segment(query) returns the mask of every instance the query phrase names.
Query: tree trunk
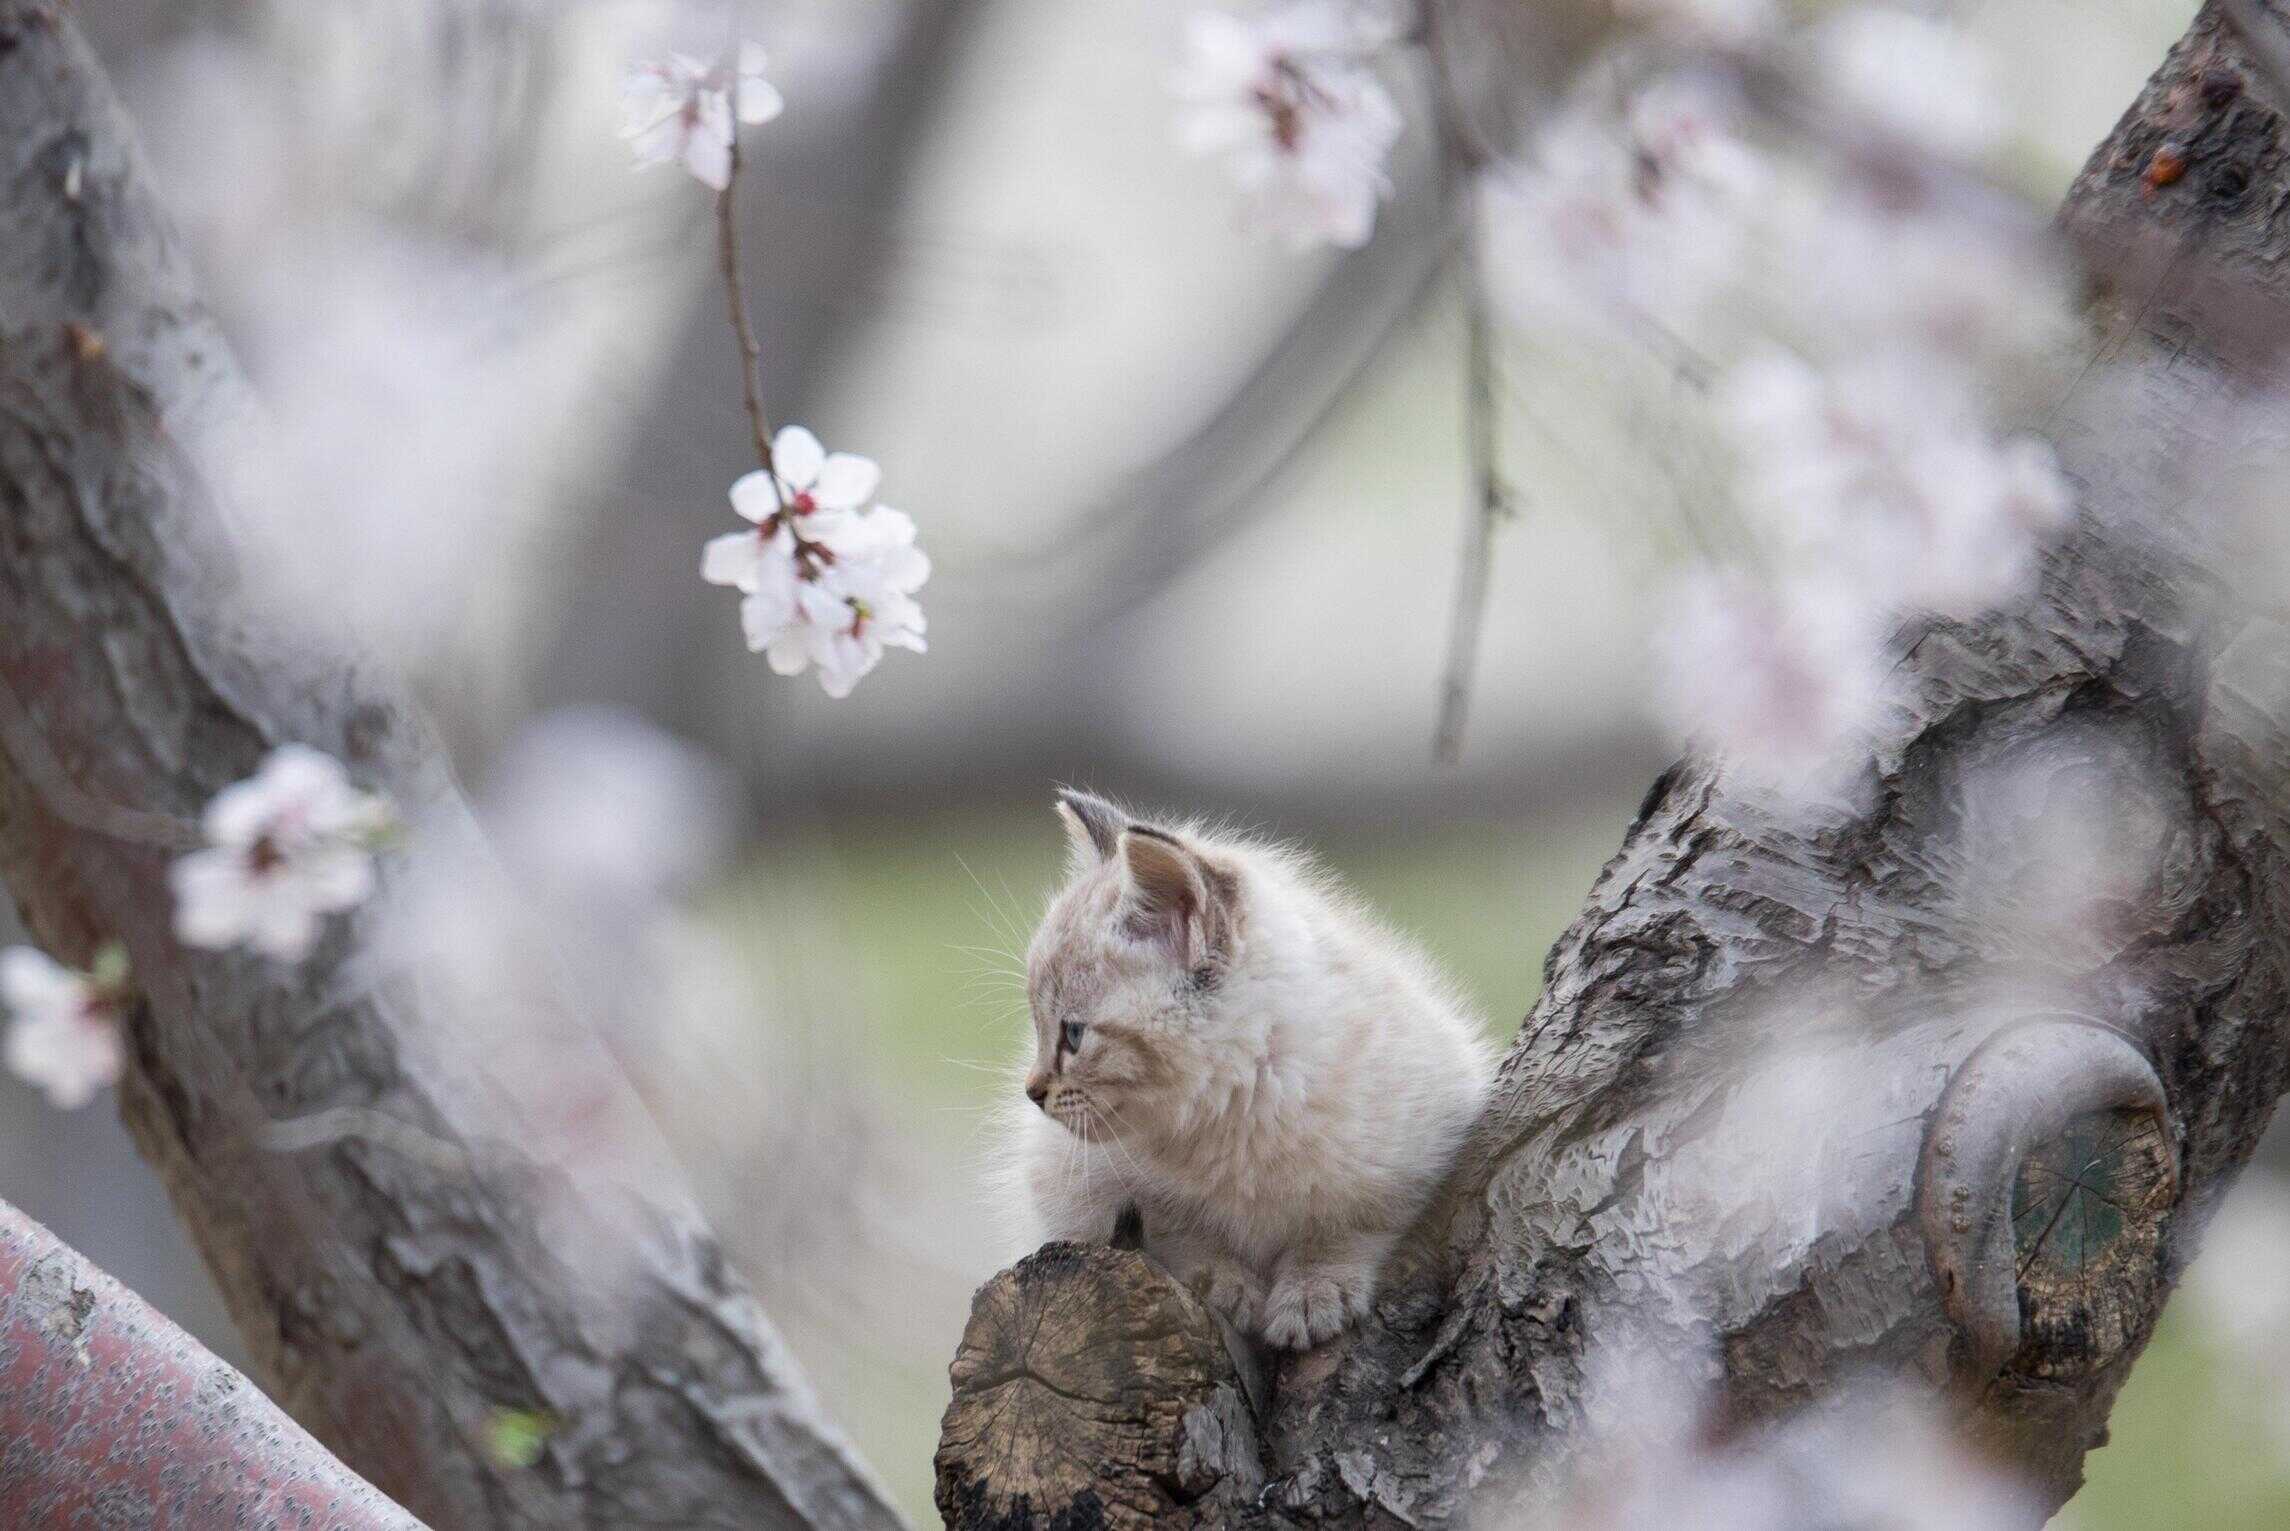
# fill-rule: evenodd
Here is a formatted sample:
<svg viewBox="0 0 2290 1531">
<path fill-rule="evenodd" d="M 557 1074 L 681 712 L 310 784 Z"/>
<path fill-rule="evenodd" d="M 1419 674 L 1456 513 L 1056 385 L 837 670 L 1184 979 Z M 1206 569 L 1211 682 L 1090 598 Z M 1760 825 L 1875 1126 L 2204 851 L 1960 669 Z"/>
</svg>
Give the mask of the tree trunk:
<svg viewBox="0 0 2290 1531">
<path fill-rule="evenodd" d="M 241 584 L 224 497 L 197 448 L 247 406 L 232 361 L 197 301 L 108 87 L 60 5 L 0 2 L 0 869 L 34 934 L 54 953 L 83 963 L 105 939 L 125 943 L 138 987 L 121 1108 L 211 1265 L 268 1388 L 297 1419 L 399 1501 L 437 1526 L 863 1527 L 896 1524 L 884 1497 L 821 1415 L 764 1316 L 661 1166 L 609 1205 L 563 1193 L 565 1172 L 532 1152 L 529 1125 L 468 1063 L 450 1015 L 381 940 L 378 911 L 340 920 L 310 960 L 295 967 L 183 948 L 172 935 L 165 869 L 204 803 L 284 740 L 335 753 L 419 824 L 415 853 L 485 863 L 472 825 L 430 736 L 389 680 L 343 653 L 331 635 L 295 630 Z M 480 1449 L 505 1418 L 546 1422 L 539 1460 L 522 1467 Z M 599 1051 L 591 1072 L 625 1093 Z"/>
<path fill-rule="evenodd" d="M 320 1524 L 343 1531 L 420 1531 L 420 1524 L 350 1471 L 222 1361 L 12 1206 L 0 1202 L 0 1441 L 0 1522 L 21 1527 L 85 1524 L 185 1525 Z"/>
<path fill-rule="evenodd" d="M 2099 274 L 2095 355 L 2048 426 L 2083 494 L 2079 520 L 2027 604 L 1974 624 L 1929 623 L 1902 637 L 1903 696 L 1858 783 L 1827 801 L 1762 796 L 1703 759 L 1666 773 L 1547 966 L 1546 990 L 1509 1051 L 1489 1112 L 1360 1333 L 1277 1368 L 1269 1398 L 1251 1389 L 1203 1310 L 1137 1253 L 1055 1247 L 987 1284 L 962 1345 L 939 1459 L 939 1503 L 953 1525 L 1505 1522 L 1553 1505 L 1572 1457 L 1612 1411 L 1603 1379 L 1633 1357 L 1715 1400 L 1705 1440 L 1737 1441 L 1880 1375 L 1942 1400 L 1963 1440 L 2031 1485 L 2044 1513 L 2065 1500 L 2207 1217 L 2253 1149 L 2290 1072 L 2290 628 L 2237 593 L 2220 442 L 2248 365 L 2279 342 L 2289 173 L 2274 77 L 2211 3 L 2071 190 L 2064 223 Z M 2058 835 L 2079 836 L 2087 877 L 2060 877 Z"/>
</svg>

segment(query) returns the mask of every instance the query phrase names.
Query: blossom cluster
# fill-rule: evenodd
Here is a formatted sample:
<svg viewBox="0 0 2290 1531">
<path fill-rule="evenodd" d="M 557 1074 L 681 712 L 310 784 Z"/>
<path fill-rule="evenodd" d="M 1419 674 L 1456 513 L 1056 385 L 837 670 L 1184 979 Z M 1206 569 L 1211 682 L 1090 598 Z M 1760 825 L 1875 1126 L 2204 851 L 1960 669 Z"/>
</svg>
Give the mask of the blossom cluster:
<svg viewBox="0 0 2290 1531">
<path fill-rule="evenodd" d="M 743 41 L 733 64 L 710 63 L 681 54 L 638 65 L 623 84 L 624 125 L 622 131 L 642 169 L 661 164 L 679 164 L 702 183 L 719 192 L 728 187 L 733 169 L 737 124 L 761 125 L 777 117 L 785 105 L 778 91 L 764 77 L 768 57 L 759 44 Z"/>
<path fill-rule="evenodd" d="M 769 468 L 744 475 L 729 490 L 733 509 L 755 527 L 711 538 L 702 551 L 702 578 L 741 591 L 741 622 L 749 649 L 765 653 L 774 672 L 790 676 L 815 666 L 821 686 L 830 697 L 844 698 L 892 646 L 924 652 L 925 618 L 913 595 L 929 577 L 929 559 L 915 544 L 916 526 L 903 512 L 873 503 L 881 475 L 875 462 L 849 453 L 827 453 L 814 434 L 800 426 L 788 426 L 774 437 Z"/>
<path fill-rule="evenodd" d="M 1180 140 L 1191 152 L 1222 158 L 1250 205 L 1253 222 L 1298 250 L 1324 243 L 1347 249 L 1363 246 L 1372 235 L 1379 202 L 1393 191 L 1386 164 L 1405 124 L 1400 109 L 1368 61 L 1397 36 L 1396 18 L 1388 8 L 1336 0 L 1296 0 L 1251 19 L 1207 10 L 1187 18 L 1187 56 L 1170 83 L 1181 102 Z"/>
<path fill-rule="evenodd" d="M 339 761 L 307 746 L 287 744 L 271 752 L 254 776 L 223 789 L 207 807 L 201 824 L 209 846 L 180 858 L 170 870 L 177 938 L 192 946 L 223 949 L 243 944 L 281 961 L 297 961 L 308 952 L 324 916 L 362 903 L 375 887 L 372 849 L 390 828 L 390 812 L 381 799 L 352 787 Z"/>
<path fill-rule="evenodd" d="M 924 652 L 925 619 L 915 596 L 931 572 L 909 516 L 873 502 L 881 475 L 874 461 L 849 453 L 827 453 L 815 435 L 799 425 L 778 430 L 760 468 L 739 478 L 729 492 L 733 508 L 755 528 L 713 538 L 702 551 L 702 578 L 741 591 L 741 624 L 749 650 L 764 653 L 774 672 L 791 676 L 813 668 L 828 696 L 844 699 L 892 646 Z M 782 111 L 782 98 L 764 79 L 766 56 L 760 45 L 742 43 L 734 65 L 708 64 L 680 55 L 633 70 L 624 89 L 630 141 L 641 166 L 677 161 L 713 190 L 727 191 L 735 167 L 736 124 L 768 122 Z M 744 316 L 729 200 L 719 200 L 719 216 L 725 219 L 726 272 L 735 312 Z M 753 369 L 752 343 L 740 318 L 743 363 Z M 761 407 L 751 390 L 747 404 L 762 438 Z"/>
<path fill-rule="evenodd" d="M 2066 331 L 2067 292 L 2040 233 L 1955 168 L 1995 150 L 2004 115 L 1975 52 L 1943 22 L 1874 4 L 1837 9 L 1801 40 L 1807 109 L 1834 128 L 1818 144 L 1770 145 L 1757 135 L 1728 49 L 1782 47 L 1764 6 L 1645 2 L 1633 11 L 1713 48 L 1696 63 L 1630 92 L 1576 102 L 1496 198 L 1490 260 L 1522 320 L 1605 343 L 1644 344 L 1706 382 L 1705 423 L 1731 471 L 1724 495 L 1744 557 L 1685 578 L 1656 645 L 1664 710 L 1676 726 L 1746 766 L 1790 785 L 1849 763 L 1885 701 L 1883 650 L 1890 630 L 1913 617 L 1971 618 L 2027 591 L 2044 547 L 2071 519 L 2073 495 L 2047 444 L 2001 426 L 1993 401 Z"/>
</svg>

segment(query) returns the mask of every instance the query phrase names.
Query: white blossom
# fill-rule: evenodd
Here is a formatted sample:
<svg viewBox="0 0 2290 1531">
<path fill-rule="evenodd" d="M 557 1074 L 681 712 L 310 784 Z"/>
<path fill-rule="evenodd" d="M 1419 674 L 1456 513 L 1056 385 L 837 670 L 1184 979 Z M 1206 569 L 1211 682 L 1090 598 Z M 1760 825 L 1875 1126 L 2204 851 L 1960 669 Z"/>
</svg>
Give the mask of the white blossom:
<svg viewBox="0 0 2290 1531">
<path fill-rule="evenodd" d="M 1970 379 L 1944 364 L 1912 354 L 1874 357 L 1823 371 L 1790 353 L 1769 349 L 1737 365 L 1719 384 L 1719 414 L 1742 467 L 1737 497 L 1755 527 L 1794 551 L 1813 555 L 1854 580 L 1880 610 L 1925 610 L 1962 618 L 1989 608 L 2025 588 L 2042 542 L 2065 523 L 2073 502 L 2047 445 L 2030 438 L 1994 441 L 1973 401 Z"/>
<path fill-rule="evenodd" d="M 1968 160 L 1994 148 L 2006 128 L 2004 105 L 1989 59 L 1959 28 L 1944 21 L 1883 5 L 1854 5 L 1841 10 L 1822 23 L 1816 39 L 1814 76 L 1837 107 L 1887 139 L 1943 157 Z"/>
<path fill-rule="evenodd" d="M 1667 718 L 1678 732 L 1750 769 L 1774 785 L 1816 784 L 1853 761 L 1882 699 L 1879 638 L 1867 605 L 1833 583 L 1804 580 L 1772 582 L 1705 570 L 1682 581 L 1668 608 L 1668 620 L 1657 636 L 1658 680 Z"/>
<path fill-rule="evenodd" d="M 856 528 L 859 513 L 871 503 L 880 482 L 880 470 L 872 460 L 849 453 L 827 453 L 814 434 L 801 426 L 786 426 L 775 435 L 772 448 L 772 471 L 751 471 L 734 483 L 729 493 L 735 511 L 758 527 L 756 531 L 728 533 L 713 539 L 703 548 L 702 575 L 709 582 L 750 590 L 771 580 L 766 565 L 792 560 L 797 537 L 840 555 L 840 542 Z"/>
<path fill-rule="evenodd" d="M 2277 1173 L 2259 1169 L 2243 1177 L 2204 1234 L 2200 1256 L 2188 1271 L 2188 1290 L 2196 1312 L 2219 1350 L 2232 1356 L 2235 1364 L 2219 1369 L 2227 1406 L 2258 1418 L 2281 1457 L 2290 1461 L 2290 1285 L 2282 1276 L 2290 1264 L 2290 1193 Z"/>
<path fill-rule="evenodd" d="M 1721 48 L 1744 48 L 1760 40 L 1780 21 L 1776 0 L 1617 0 L 1616 13 L 1626 20 L 1639 22 L 1687 40 Z"/>
<path fill-rule="evenodd" d="M 826 452 L 811 431 L 790 425 L 774 438 L 772 471 L 747 474 L 731 488 L 732 504 L 756 529 L 712 538 L 702 553 L 702 578 L 740 589 L 742 629 L 749 649 L 764 653 L 776 674 L 793 675 L 816 666 L 821 686 L 831 697 L 844 698 L 892 646 L 924 651 L 925 619 L 914 596 L 930 575 L 930 562 L 916 545 L 916 527 L 903 512 L 870 503 L 881 481 L 873 461 L 850 454 Z"/>
<path fill-rule="evenodd" d="M 297 960 L 309 950 L 322 916 L 360 904 L 375 886 L 370 846 L 388 824 L 387 810 L 377 797 L 353 789 L 338 761 L 309 747 L 287 744 L 272 751 L 254 776 L 220 791 L 204 812 L 203 829 L 210 846 L 180 858 L 171 868 L 176 934 L 189 945 L 220 949 L 244 943 L 278 960 Z"/>
<path fill-rule="evenodd" d="M 806 578 L 793 558 L 773 564 L 774 577 L 759 583 L 742 601 L 742 622 L 749 648 L 764 652 L 774 672 L 791 676 L 816 665 L 822 689 L 831 697 L 844 698 L 879 661 L 888 646 L 926 651 L 924 615 L 912 595 L 928 577 L 929 561 L 914 545 L 915 525 L 901 512 L 881 506 L 860 517 L 839 546 L 835 562 Z"/>
<path fill-rule="evenodd" d="M 696 882 L 733 842 L 731 810 L 735 792 L 720 767 L 692 746 L 655 728 L 638 715 L 612 706 L 562 708 L 524 726 L 502 752 L 486 781 L 479 806 L 492 846 L 518 883 L 554 912 L 570 907 L 634 918 Z"/>
<path fill-rule="evenodd" d="M 0 952 L 0 1000 L 9 1012 L 4 1058 L 9 1071 L 42 1091 L 56 1108 L 70 1110 L 85 1105 L 97 1091 L 117 1081 L 123 1059 L 118 1015 L 123 975 L 100 980 L 64 967 L 34 948 L 19 945 Z"/>
<path fill-rule="evenodd" d="M 1486 186 L 1491 269 L 1502 274 L 1506 303 L 1531 323 L 1567 330 L 1603 331 L 1648 321 L 1679 335 L 1693 332 L 1701 311 L 1741 269 L 1753 228 L 1751 212 L 1764 206 L 1770 169 L 1734 128 L 1738 107 L 1727 91 L 1698 77 L 1680 76 L 1656 82 L 1627 105 L 1620 122 L 1582 110 L 1568 113 L 1543 135 L 1526 167 Z"/>
<path fill-rule="evenodd" d="M 625 120 L 622 132 L 642 169 L 664 163 L 681 163 L 697 180 L 720 192 L 729 185 L 736 124 L 762 124 L 778 116 L 785 105 L 778 91 L 765 80 L 766 54 L 759 44 L 746 40 L 738 49 L 736 64 L 707 63 L 682 54 L 636 67 L 622 86 Z"/>
<path fill-rule="evenodd" d="M 1171 83 L 1181 102 L 1180 139 L 1194 153 L 1222 157 L 1251 205 L 1255 222 L 1298 250 L 1325 243 L 1348 249 L 1364 245 L 1372 234 L 1378 202 L 1392 191 L 1385 165 L 1404 125 L 1398 105 L 1365 59 L 1393 35 L 1390 12 L 1331 0 L 1297 0 L 1249 21 L 1217 10 L 1197 12 L 1187 19 L 1187 58 Z"/>
</svg>

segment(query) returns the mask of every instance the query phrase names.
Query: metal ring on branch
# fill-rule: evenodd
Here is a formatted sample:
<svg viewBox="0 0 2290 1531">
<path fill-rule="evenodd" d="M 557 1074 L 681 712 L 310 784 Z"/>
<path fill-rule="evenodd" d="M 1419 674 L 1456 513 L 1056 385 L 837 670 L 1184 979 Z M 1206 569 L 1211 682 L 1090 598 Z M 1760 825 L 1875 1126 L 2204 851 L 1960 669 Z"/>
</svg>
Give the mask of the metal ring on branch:
<svg viewBox="0 0 2290 1531">
<path fill-rule="evenodd" d="M 2054 1014 L 2022 1021 L 1991 1036 L 1958 1068 L 1927 1127 L 1918 1167 L 1917 1216 L 1947 1312 L 1963 1339 L 1969 1376 L 1983 1383 L 2007 1368 L 2051 1378 L 2088 1372 L 2129 1350 L 2152 1317 L 2161 1223 L 2179 1189 L 2175 1132 L 2164 1086 L 2143 1050 L 2120 1032 L 2088 1018 Z"/>
</svg>

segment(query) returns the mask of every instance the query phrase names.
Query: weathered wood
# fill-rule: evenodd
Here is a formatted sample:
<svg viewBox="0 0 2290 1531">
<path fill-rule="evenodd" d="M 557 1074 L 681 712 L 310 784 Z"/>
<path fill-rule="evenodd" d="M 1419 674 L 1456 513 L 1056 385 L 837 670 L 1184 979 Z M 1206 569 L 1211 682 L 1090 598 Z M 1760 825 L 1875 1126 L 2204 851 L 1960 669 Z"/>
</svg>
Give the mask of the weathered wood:
<svg viewBox="0 0 2290 1531">
<path fill-rule="evenodd" d="M 421 1524 L 344 1466 L 228 1365 L 11 1205 L 0 1203 L 0 1523 L 18 1527 L 81 1525 L 240 1526 L 311 1525 L 346 1531 L 421 1531 Z"/>
<path fill-rule="evenodd" d="M 418 828 L 410 858 L 452 858 L 482 898 L 489 865 L 439 749 L 392 682 L 243 583 L 226 497 L 201 448 L 247 406 L 230 355 L 197 300 L 113 97 L 60 6 L 0 0 L 0 723 L 0 867 L 31 931 L 59 957 L 83 962 L 103 939 L 125 944 L 143 1000 L 131 1020 L 121 1109 L 211 1266 L 267 1387 L 296 1418 L 393 1496 L 439 1527 L 858 1527 L 896 1524 L 886 1500 L 821 1414 L 762 1312 L 689 1207 L 664 1154 L 608 1200 L 568 1195 L 564 1169 L 535 1155 L 530 1102 L 482 1077 L 474 1039 L 382 934 L 378 909 L 337 921 L 312 959 L 296 966 L 182 948 L 172 934 L 165 871 L 202 804 L 287 739 L 325 749 L 396 800 Z M 546 1421 L 546 1440 L 529 1466 L 480 1449 L 502 1417 Z M 568 1039 L 566 1066 L 625 1094 L 601 1048 Z M 391 857 L 384 900 L 410 875 Z"/>
<path fill-rule="evenodd" d="M 2050 430 L 2083 494 L 2079 520 L 2027 603 L 1978 623 L 1933 623 L 1900 636 L 1903 694 L 1859 782 L 1823 801 L 1762 796 L 1699 759 L 1667 772 L 1547 965 L 1545 991 L 1508 1053 L 1488 1115 L 1362 1333 L 1286 1367 L 1265 1418 L 1259 1520 L 1357 1525 L 1493 1522 L 1553 1501 L 1599 1399 L 1601 1350 L 1655 1355 L 1667 1377 L 1712 1399 L 1712 1428 L 1730 1439 L 1831 1400 L 1872 1374 L 1946 1398 L 1965 1441 L 2030 1483 L 2044 1509 L 2064 1501 L 2208 1216 L 2253 1148 L 2290 1076 L 2290 627 L 2242 597 L 2218 474 L 2240 384 L 2282 341 L 2290 149 L 2243 44 L 2207 7 L 2075 185 L 2065 222 L 2098 271 L 2097 355 L 2073 373 Z M 940 1472 L 984 1487 L 955 1510 L 1028 1496 L 1034 1524 L 1090 1524 L 1066 1486 L 1085 1480 L 1046 1426 L 988 1459 L 950 1435 Z M 1070 1283 L 1110 1309 L 1103 1275 L 1019 1270 L 1045 1311 Z M 1103 1381 L 1156 1417 L 1203 1400 L 1204 1378 L 1174 1397 Z M 2085 871 L 2063 876 L 2048 836 L 2065 825 L 2088 838 Z"/>
<path fill-rule="evenodd" d="M 935 1497 L 949 1524 L 1018 1526 L 1068 1513 L 1085 1523 L 1132 1528 L 1178 1524 L 1230 1524 L 1261 1488 L 1253 1418 L 1217 1320 L 1187 1290 L 1160 1276 L 1139 1253 L 1061 1243 L 1048 1246 L 982 1287 L 952 1372 L 955 1395 L 945 1421 Z"/>
</svg>

